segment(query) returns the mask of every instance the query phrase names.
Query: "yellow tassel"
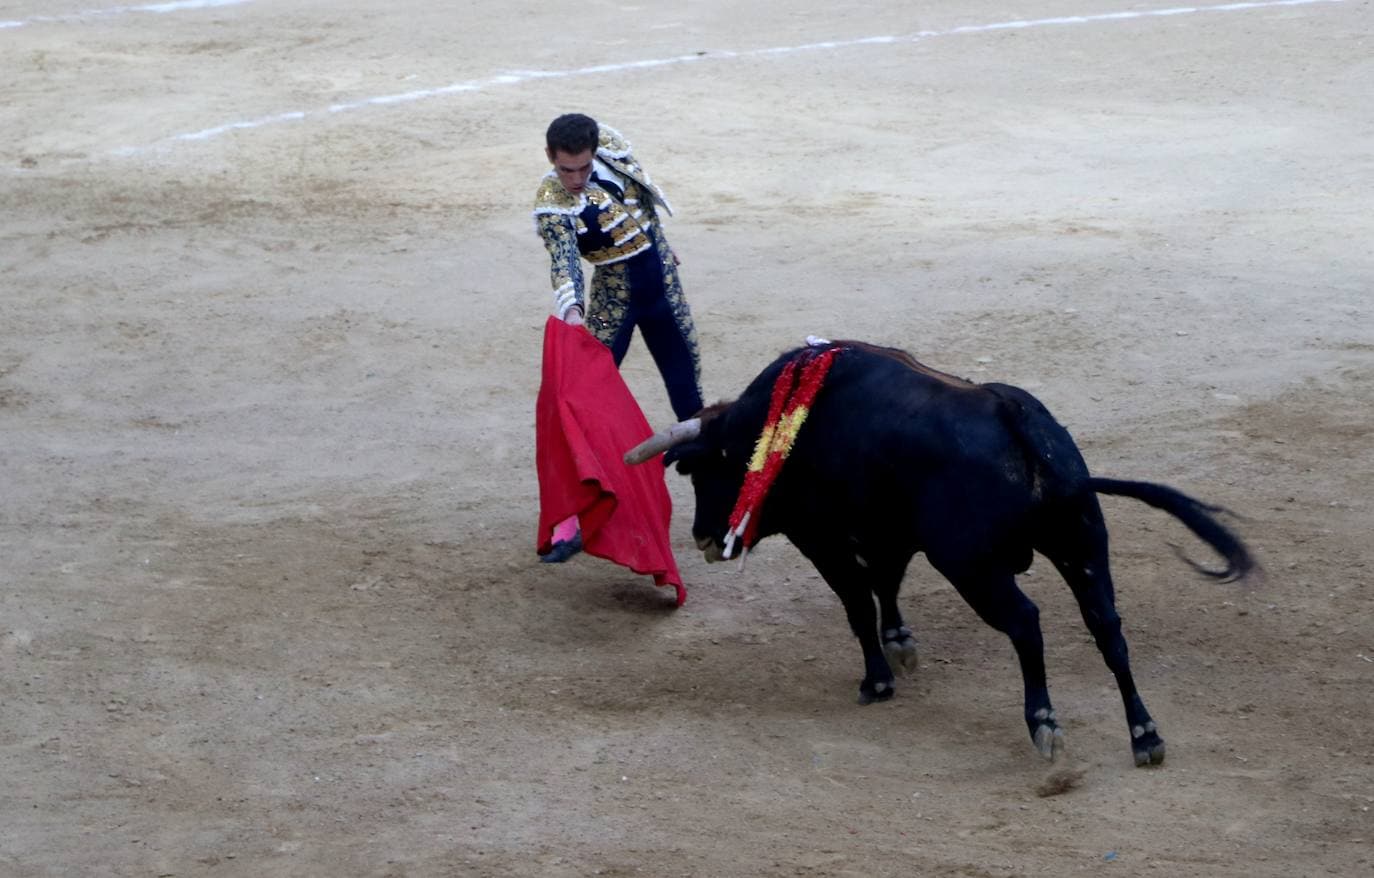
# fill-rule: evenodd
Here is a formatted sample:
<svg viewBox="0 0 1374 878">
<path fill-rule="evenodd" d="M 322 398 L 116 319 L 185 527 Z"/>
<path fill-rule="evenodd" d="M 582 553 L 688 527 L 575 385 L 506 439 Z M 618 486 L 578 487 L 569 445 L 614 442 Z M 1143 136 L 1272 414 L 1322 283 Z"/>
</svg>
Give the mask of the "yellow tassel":
<svg viewBox="0 0 1374 878">
<path fill-rule="evenodd" d="M 749 464 L 749 470 L 755 472 L 761 471 L 771 450 L 774 434 L 774 427 L 770 425 L 765 427 L 756 443 L 755 449 Z"/>
<path fill-rule="evenodd" d="M 808 414 L 808 408 L 800 406 L 789 413 L 785 413 L 781 418 L 774 443 L 774 450 L 780 453 L 785 457 L 789 454 L 796 440 L 798 433 Z"/>
</svg>

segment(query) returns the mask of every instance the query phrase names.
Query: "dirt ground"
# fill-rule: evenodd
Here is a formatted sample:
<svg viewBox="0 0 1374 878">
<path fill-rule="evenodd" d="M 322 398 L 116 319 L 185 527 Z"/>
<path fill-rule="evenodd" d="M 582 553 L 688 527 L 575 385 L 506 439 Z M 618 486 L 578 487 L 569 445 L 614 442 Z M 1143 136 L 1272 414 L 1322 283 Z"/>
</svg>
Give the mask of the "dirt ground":
<svg viewBox="0 0 1374 878">
<path fill-rule="evenodd" d="M 0 876 L 1001 876 L 1079 874 L 1261 876 L 1374 875 L 1374 543 L 1371 533 L 1374 318 L 1374 9 L 1356 0 L 1168 9 L 1168 0 L 587 3 L 271 0 L 99 8 L 102 0 L 0 2 L 0 726 Z M 706 564 L 692 546 L 690 485 L 672 473 L 675 546 L 691 593 L 681 610 L 648 579 L 586 556 L 558 568 L 536 562 L 532 436 L 542 326 L 551 306 L 546 258 L 528 217 L 549 118 L 575 109 L 623 129 L 678 211 L 667 223 L 700 328 L 708 398 L 731 398 L 777 353 L 811 333 L 898 345 L 939 369 L 1029 388 L 1073 431 L 1096 474 L 1162 481 L 1233 509 L 1266 574 L 1247 586 L 1203 582 L 1171 554 L 1169 543 L 1210 561 L 1171 518 L 1130 501 L 1107 500 L 1117 589 L 1138 682 L 1170 745 L 1164 767 L 1135 769 L 1117 691 L 1061 582 L 1041 561 L 1021 581 L 1041 607 L 1052 688 L 1071 753 L 1058 767 L 1040 761 L 1024 731 L 1015 654 L 918 557 L 902 600 L 921 642 L 921 667 L 885 705 L 855 704 L 861 662 L 837 599 L 785 540 L 764 542 L 745 570 Z M 637 341 L 624 371 L 653 424 L 671 417 L 649 356 Z"/>
</svg>

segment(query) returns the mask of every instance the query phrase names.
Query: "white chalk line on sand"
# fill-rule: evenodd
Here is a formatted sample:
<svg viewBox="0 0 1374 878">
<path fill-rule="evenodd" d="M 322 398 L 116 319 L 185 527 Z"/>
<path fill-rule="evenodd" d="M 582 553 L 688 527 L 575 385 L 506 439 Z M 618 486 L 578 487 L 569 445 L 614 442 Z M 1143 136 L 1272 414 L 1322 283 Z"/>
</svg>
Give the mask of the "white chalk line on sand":
<svg viewBox="0 0 1374 878">
<path fill-rule="evenodd" d="M 122 148 L 113 152 L 118 155 L 131 155 L 159 149 L 163 144 L 209 140 L 233 131 L 258 128 L 291 121 L 299 121 L 371 107 L 407 103 L 458 93 L 480 91 L 499 86 L 515 85 L 542 79 L 567 78 L 633 71 L 711 60 L 759 57 L 870 45 L 910 43 L 939 37 L 1022 29 L 1143 19 L 1206 13 L 1233 12 L 1278 7 L 1347 2 L 1343 0 L 1251 0 L 1218 5 L 1127 11 L 967 25 L 937 31 L 931 30 L 896 36 L 877 36 L 739 51 L 706 52 L 628 62 L 605 64 L 562 70 L 517 70 L 482 79 L 334 104 L 322 110 L 285 112 L 171 136 L 151 146 Z"/>
<path fill-rule="evenodd" d="M 175 0 L 170 2 L 136 5 L 130 5 L 90 10 L 54 16 L 37 16 L 20 20 L 0 20 L 0 29 L 9 29 L 23 27 L 34 24 L 75 22 L 100 17 L 106 17 L 134 13 L 146 13 L 163 14 L 182 11 L 245 4 L 253 0 Z"/>
</svg>

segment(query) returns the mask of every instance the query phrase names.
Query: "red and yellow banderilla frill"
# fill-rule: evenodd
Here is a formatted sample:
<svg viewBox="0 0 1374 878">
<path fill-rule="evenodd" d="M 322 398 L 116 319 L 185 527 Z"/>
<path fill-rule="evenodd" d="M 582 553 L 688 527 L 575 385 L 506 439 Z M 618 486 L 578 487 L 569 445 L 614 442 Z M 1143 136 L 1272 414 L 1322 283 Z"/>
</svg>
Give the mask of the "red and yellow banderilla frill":
<svg viewBox="0 0 1374 878">
<path fill-rule="evenodd" d="M 836 356 L 844 348 L 831 346 L 819 352 L 813 347 L 807 347 L 786 363 L 774 384 L 767 418 L 755 446 L 738 499 L 730 517 L 723 555 L 727 560 L 732 556 L 735 539 L 741 539 L 744 554 L 756 540 L 760 508 L 794 445 L 799 431 Z"/>
</svg>

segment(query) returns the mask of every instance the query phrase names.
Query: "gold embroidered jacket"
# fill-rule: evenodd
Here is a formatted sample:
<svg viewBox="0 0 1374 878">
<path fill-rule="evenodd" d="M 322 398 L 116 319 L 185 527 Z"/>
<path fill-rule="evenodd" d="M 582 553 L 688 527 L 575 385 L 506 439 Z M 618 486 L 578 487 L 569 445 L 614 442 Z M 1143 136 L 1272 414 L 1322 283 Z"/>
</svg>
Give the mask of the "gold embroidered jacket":
<svg viewBox="0 0 1374 878">
<path fill-rule="evenodd" d="M 536 194 L 533 212 L 536 227 L 551 257 L 551 277 L 557 314 L 562 317 L 576 304 L 589 313 L 581 257 L 596 266 L 611 265 L 628 259 L 655 246 L 649 230 L 658 222 L 657 206 L 672 214 L 666 199 L 632 155 L 629 143 L 615 130 L 601 125 L 599 145 L 594 159 L 605 167 L 596 173 L 612 179 L 591 180 L 583 192 L 574 196 L 563 187 L 552 170 L 544 177 Z"/>
</svg>

